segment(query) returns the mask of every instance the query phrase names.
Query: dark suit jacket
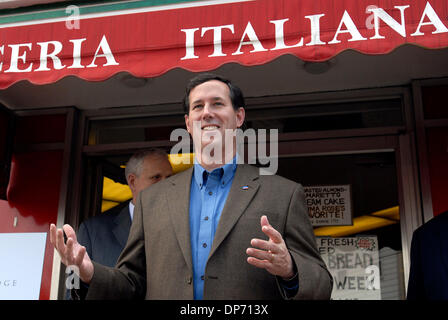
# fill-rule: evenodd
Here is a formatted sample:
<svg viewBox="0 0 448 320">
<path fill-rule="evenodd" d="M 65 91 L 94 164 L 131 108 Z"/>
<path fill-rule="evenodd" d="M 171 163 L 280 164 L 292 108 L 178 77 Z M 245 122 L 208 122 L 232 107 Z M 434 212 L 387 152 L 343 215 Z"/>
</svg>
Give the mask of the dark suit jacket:
<svg viewBox="0 0 448 320">
<path fill-rule="evenodd" d="M 411 247 L 411 263 L 407 299 L 410 300 L 448 300 L 448 212 L 444 212 L 429 221 L 414 232 Z"/>
<path fill-rule="evenodd" d="M 77 239 L 80 244 L 86 247 L 87 253 L 92 260 L 106 266 L 114 267 L 128 239 L 131 223 L 129 208 L 129 201 L 118 209 L 114 208 L 87 220 L 81 224 L 77 234 Z"/>
<path fill-rule="evenodd" d="M 301 185 L 278 176 L 260 176 L 257 168 L 246 165 L 239 165 L 236 171 L 233 183 L 219 222 L 206 267 L 204 289 L 204 299 L 278 299 L 286 297 L 278 282 L 278 278 L 270 274 L 266 270 L 257 268 L 247 263 L 246 251 L 252 238 L 267 238 L 261 230 L 259 218 L 267 214 L 270 224 L 281 233 L 288 247 L 298 270 L 299 284 L 297 299 L 329 299 L 332 288 L 332 278 L 318 252 L 313 231 L 304 202 L 304 193 Z M 87 299 L 193 299 L 192 264 L 189 224 L 189 205 L 192 168 L 155 184 L 141 193 L 134 214 L 134 219 L 127 244 L 115 268 L 107 268 L 94 262 L 94 274 L 87 295 Z"/>
</svg>

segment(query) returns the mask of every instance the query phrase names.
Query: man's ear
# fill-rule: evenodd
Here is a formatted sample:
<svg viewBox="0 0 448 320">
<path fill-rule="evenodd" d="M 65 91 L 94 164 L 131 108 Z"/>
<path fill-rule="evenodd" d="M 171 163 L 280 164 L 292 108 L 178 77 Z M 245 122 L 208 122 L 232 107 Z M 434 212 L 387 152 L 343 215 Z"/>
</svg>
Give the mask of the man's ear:
<svg viewBox="0 0 448 320">
<path fill-rule="evenodd" d="M 191 129 L 189 123 L 188 119 L 189 120 L 188 114 L 185 114 L 184 119 L 185 117 L 185 123 L 187 131 L 191 134 Z"/>
<path fill-rule="evenodd" d="M 135 187 L 135 181 L 136 177 L 135 174 L 132 173 L 127 176 L 127 181 L 128 185 L 130 188 L 132 193 L 134 193 Z"/>
<path fill-rule="evenodd" d="M 241 107 L 236 111 L 237 123 L 237 127 L 239 128 L 243 125 L 245 118 L 245 109 L 242 107 Z"/>
</svg>

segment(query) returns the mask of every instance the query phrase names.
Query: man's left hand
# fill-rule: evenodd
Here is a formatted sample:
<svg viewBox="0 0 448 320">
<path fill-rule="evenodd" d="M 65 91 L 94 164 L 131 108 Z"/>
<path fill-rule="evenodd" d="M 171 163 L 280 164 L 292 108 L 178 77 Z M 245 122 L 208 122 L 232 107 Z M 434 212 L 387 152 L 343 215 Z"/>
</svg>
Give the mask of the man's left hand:
<svg viewBox="0 0 448 320">
<path fill-rule="evenodd" d="M 266 269 L 270 273 L 286 280 L 292 278 L 294 275 L 292 259 L 281 234 L 270 225 L 266 216 L 262 216 L 260 222 L 262 230 L 269 238 L 269 240 L 253 239 L 251 241 L 252 248 L 248 248 L 245 252 L 250 256 L 246 259 L 248 263 L 257 267 Z"/>
</svg>

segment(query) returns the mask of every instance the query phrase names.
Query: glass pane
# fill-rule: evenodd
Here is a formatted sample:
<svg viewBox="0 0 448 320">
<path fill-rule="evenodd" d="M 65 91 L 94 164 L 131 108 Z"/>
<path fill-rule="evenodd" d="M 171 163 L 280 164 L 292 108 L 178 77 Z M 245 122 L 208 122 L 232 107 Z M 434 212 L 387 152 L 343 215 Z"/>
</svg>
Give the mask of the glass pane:
<svg viewBox="0 0 448 320">
<path fill-rule="evenodd" d="M 422 87 L 422 98 L 423 102 L 424 114 L 425 119 L 429 119 L 448 118 L 448 108 L 446 108 L 446 93 L 448 90 L 448 84 L 443 86 Z"/>
<path fill-rule="evenodd" d="M 96 120 L 91 122 L 87 144 L 91 145 L 133 142 L 139 142 L 161 140 L 169 140 L 171 132 L 175 129 L 180 128 L 185 128 L 185 123 L 183 115 L 177 115 L 175 116 L 141 117 L 113 120 Z"/>
<path fill-rule="evenodd" d="M 261 128 L 266 129 L 278 128 L 279 133 L 311 131 L 318 131 L 380 127 L 399 126 L 403 124 L 401 101 L 398 99 L 394 100 L 386 100 L 363 102 L 340 103 L 304 106 L 278 107 L 274 109 L 266 110 L 246 110 L 248 126 L 255 129 Z"/>
<path fill-rule="evenodd" d="M 399 126 L 403 125 L 402 108 L 400 99 L 352 102 L 298 106 L 275 107 L 270 109 L 246 108 L 246 127 L 257 129 L 269 129 L 278 128 L 280 133 L 311 131 L 319 131 L 364 128 Z M 184 114 L 147 117 L 136 117 L 123 119 L 101 120 L 90 121 L 89 140 L 85 142 L 90 145 L 161 140 L 168 140 L 172 131 L 178 128 L 185 128 Z"/>
<path fill-rule="evenodd" d="M 17 117 L 16 140 L 15 142 L 19 144 L 48 143 L 65 142 L 66 116 L 62 114 L 63 115 L 41 115 Z"/>
<path fill-rule="evenodd" d="M 12 150 L 13 146 L 12 142 L 13 132 L 11 132 L 12 126 L 10 126 L 12 119 L 10 113 L 5 110 L 4 111 L 4 107 L 0 106 L 0 199 L 6 200 L 7 196 L 7 191 L 9 180 L 10 175 L 11 159 Z"/>
<path fill-rule="evenodd" d="M 392 300 L 405 298 L 399 209 L 398 204 L 398 192 L 395 156 L 393 152 L 381 153 L 279 158 L 278 174 L 298 182 L 305 187 L 308 210 L 313 223 L 319 249 L 334 279 L 332 299 L 345 299 Z M 350 219 L 348 223 L 342 219 L 348 215 Z"/>
<path fill-rule="evenodd" d="M 448 127 L 439 127 L 437 128 L 427 128 L 426 133 L 428 156 L 428 168 L 430 176 L 431 193 L 434 216 L 448 211 L 448 200 L 447 196 L 448 192 L 448 146 Z"/>
</svg>

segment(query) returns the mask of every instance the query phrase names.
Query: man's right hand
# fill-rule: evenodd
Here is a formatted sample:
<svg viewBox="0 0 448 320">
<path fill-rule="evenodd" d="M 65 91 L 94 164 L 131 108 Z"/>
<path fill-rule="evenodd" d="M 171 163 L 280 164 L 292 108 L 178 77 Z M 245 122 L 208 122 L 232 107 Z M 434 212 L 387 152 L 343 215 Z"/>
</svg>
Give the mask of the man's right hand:
<svg viewBox="0 0 448 320">
<path fill-rule="evenodd" d="M 62 263 L 67 266 L 76 266 L 79 271 L 79 278 L 85 283 L 89 284 L 93 276 L 94 270 L 93 264 L 86 252 L 86 248 L 80 245 L 77 241 L 76 233 L 71 226 L 67 224 L 61 229 L 57 229 L 55 225 L 51 223 L 50 228 L 50 241 L 59 253 Z M 67 237 L 67 241 L 65 244 L 63 235 L 64 231 Z"/>
</svg>

